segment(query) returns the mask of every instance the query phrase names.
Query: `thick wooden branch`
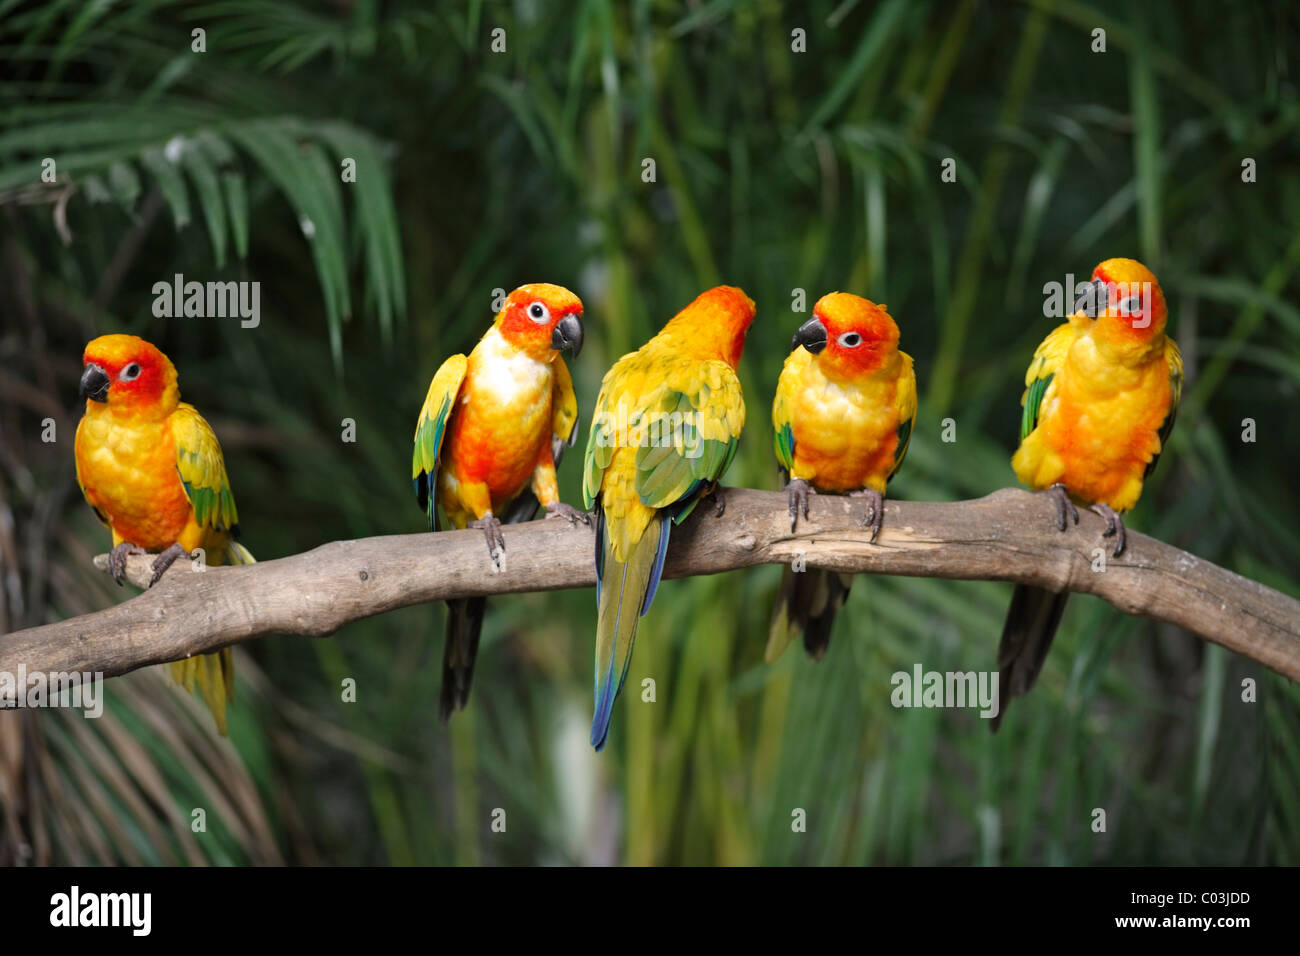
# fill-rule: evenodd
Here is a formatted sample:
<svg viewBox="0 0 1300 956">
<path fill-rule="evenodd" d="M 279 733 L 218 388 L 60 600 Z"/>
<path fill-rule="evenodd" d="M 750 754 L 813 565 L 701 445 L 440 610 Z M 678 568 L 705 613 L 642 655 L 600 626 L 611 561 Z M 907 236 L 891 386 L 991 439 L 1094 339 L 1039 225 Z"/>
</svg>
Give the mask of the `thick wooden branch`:
<svg viewBox="0 0 1300 956">
<path fill-rule="evenodd" d="M 814 496 L 809 517 L 791 534 L 784 494 L 728 488 L 725 514 L 718 518 L 706 504 L 673 536 L 665 575 L 670 578 L 716 573 L 767 563 L 788 563 L 801 553 L 808 566 L 847 571 L 944 578 L 1012 581 L 1097 595 L 1125 612 L 1170 622 L 1300 682 L 1300 601 L 1131 530 L 1123 557 L 1110 558 L 1101 520 L 1085 510 L 1077 527 L 1057 532 L 1053 502 L 1009 488 L 977 500 L 949 503 L 888 501 L 883 531 L 874 545 L 859 524 L 866 506 L 862 499 Z M 153 589 L 107 610 L 0 637 L 0 671 L 98 671 L 110 676 L 268 634 L 327 635 L 351 621 L 405 606 L 449 598 L 593 586 L 593 530 L 559 518 L 506 527 L 506 567 L 494 574 L 482 533 L 474 530 L 392 536 L 330 543 L 305 553 L 252 566 L 212 568 L 197 573 L 189 561 L 179 561 Z M 138 556 L 129 559 L 128 576 L 139 585 L 148 581 L 150 557 Z M 1094 548 L 1107 547 L 1105 571 L 1093 571 Z"/>
</svg>

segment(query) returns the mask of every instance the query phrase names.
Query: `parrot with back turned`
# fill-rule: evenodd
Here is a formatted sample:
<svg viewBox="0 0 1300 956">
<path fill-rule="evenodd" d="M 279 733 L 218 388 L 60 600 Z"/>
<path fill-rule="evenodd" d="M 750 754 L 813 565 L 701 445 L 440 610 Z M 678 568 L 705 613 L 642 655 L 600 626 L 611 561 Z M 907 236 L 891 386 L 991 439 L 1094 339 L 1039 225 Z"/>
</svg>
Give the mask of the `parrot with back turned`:
<svg viewBox="0 0 1300 956">
<path fill-rule="evenodd" d="M 560 352 L 570 350 L 575 358 L 583 345 L 582 304 L 577 296 L 561 286 L 543 283 L 524 285 L 509 294 L 491 326 L 468 356 L 459 353 L 445 360 L 430 384 L 415 430 L 412 477 L 418 504 L 428 517 L 430 530 L 438 530 L 438 508 L 454 528 L 482 528 L 493 565 L 500 568 L 505 546 L 500 524 L 532 520 L 540 503 L 551 516 L 589 523 L 590 517 L 560 501 L 555 469 L 564 449 L 572 444 L 578 427 L 578 408 L 571 378 Z M 443 722 L 467 703 L 486 604 L 483 596 L 449 601 L 439 712 Z"/>
<path fill-rule="evenodd" d="M 1067 322 L 1059 326 L 1038 346 L 1026 376 L 1020 444 L 1011 462 L 1016 475 L 1030 488 L 1054 496 L 1057 508 L 1056 526 L 1064 532 L 1069 517 L 1078 522 L 1077 504 L 1084 504 L 1107 520 L 1104 536 L 1115 538 L 1114 556 L 1125 550 L 1125 530 L 1121 515 L 1134 506 L 1171 433 L 1183 383 L 1183 368 L 1178 345 L 1166 335 L 1167 305 L 1157 278 L 1136 259 L 1114 258 L 1098 264 Z M 1027 693 L 1038 676 L 1060 621 L 1068 595 L 1017 584 L 1000 641 L 998 656 L 1002 712 L 1012 697 Z M 1001 713 L 992 720 L 991 729 L 997 731 Z"/>
<path fill-rule="evenodd" d="M 898 349 L 899 329 L 885 308 L 856 295 L 836 292 L 822 297 L 814 307 L 813 318 L 798 328 L 779 380 L 772 411 L 776 457 L 789 479 L 787 487 L 792 532 L 801 511 L 807 518 L 809 495 L 826 492 L 867 498 L 864 526 L 871 528 L 874 542 L 883 521 L 885 489 L 905 458 L 917 409 L 917 389 L 912 357 Z M 785 568 L 765 654 L 769 664 L 783 652 L 796 630 L 802 630 L 805 649 L 816 660 L 826 653 L 836 612 L 846 599 L 853 576 L 815 568 L 798 572 Z"/>
<path fill-rule="evenodd" d="M 661 577 L 671 527 L 684 521 L 704 495 L 714 494 L 716 508 L 723 507 L 719 483 L 735 454 L 746 414 L 737 368 L 755 311 L 754 303 L 740 288 L 720 286 L 700 294 L 640 349 L 621 358 L 604 376 L 585 452 L 583 489 L 586 507 L 596 507 L 597 632 L 595 652 L 594 709 L 591 742 L 598 752 L 606 743 L 614 702 L 626 679 L 639 617 L 648 611 Z"/>
<path fill-rule="evenodd" d="M 112 533 L 111 573 L 120 586 L 128 554 L 157 552 L 150 584 L 155 583 L 176 559 L 202 549 L 206 565 L 254 563 L 252 555 L 235 540 L 239 530 L 236 509 L 220 446 L 211 428 L 193 406 L 179 401 L 178 375 L 171 361 L 156 347 L 137 336 L 116 334 L 96 338 L 85 347 L 80 392 L 86 407 L 76 433 L 74 449 L 78 482 L 85 498 Z M 226 704 L 233 697 L 234 675 L 231 647 L 167 665 L 176 682 L 192 690 L 195 684 L 212 713 L 220 734 L 226 734 Z"/>
</svg>

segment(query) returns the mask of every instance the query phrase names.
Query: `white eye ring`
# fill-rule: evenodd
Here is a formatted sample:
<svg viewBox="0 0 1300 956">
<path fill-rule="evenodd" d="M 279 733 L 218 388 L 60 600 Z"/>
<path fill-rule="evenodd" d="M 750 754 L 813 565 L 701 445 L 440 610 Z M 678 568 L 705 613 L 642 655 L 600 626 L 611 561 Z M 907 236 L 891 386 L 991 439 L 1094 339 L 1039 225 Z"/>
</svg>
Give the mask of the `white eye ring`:
<svg viewBox="0 0 1300 956">
<path fill-rule="evenodd" d="M 141 373 L 141 367 L 136 363 L 129 363 L 120 373 L 118 378 L 122 381 L 131 381 L 139 377 Z"/>
<path fill-rule="evenodd" d="M 848 348 L 854 348 L 860 345 L 862 341 L 861 335 L 855 332 L 847 332 L 842 334 L 837 338 L 837 342 L 840 346 Z"/>
<path fill-rule="evenodd" d="M 1123 313 L 1131 315 L 1139 314 L 1143 311 L 1141 299 L 1136 296 L 1132 296 L 1120 302 L 1118 308 Z"/>
<path fill-rule="evenodd" d="M 551 317 L 550 312 L 546 305 L 540 302 L 536 301 L 528 305 L 527 312 L 530 319 L 538 324 L 547 324 Z"/>
</svg>

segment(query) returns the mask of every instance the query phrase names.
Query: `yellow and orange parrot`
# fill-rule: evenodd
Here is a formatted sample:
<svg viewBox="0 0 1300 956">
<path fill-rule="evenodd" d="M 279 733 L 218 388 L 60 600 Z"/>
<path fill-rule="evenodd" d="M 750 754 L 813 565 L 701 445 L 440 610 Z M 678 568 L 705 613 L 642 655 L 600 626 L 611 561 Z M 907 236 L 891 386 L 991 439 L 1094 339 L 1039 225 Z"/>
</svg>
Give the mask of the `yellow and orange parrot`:
<svg viewBox="0 0 1300 956">
<path fill-rule="evenodd" d="M 448 358 L 433 377 L 415 430 L 412 475 L 418 503 L 428 517 L 430 530 L 438 529 L 438 508 L 454 528 L 474 527 L 484 531 L 492 564 L 500 568 L 505 546 L 500 524 L 532 520 L 540 503 L 552 515 L 590 524 L 590 517 L 560 501 L 555 467 L 564 449 L 572 445 L 577 430 L 578 408 L 570 374 L 559 352 L 569 349 L 576 358 L 583 343 L 582 304 L 577 296 L 561 286 L 543 283 L 523 285 L 508 296 L 493 323 L 467 358 L 461 353 Z M 467 702 L 486 603 L 483 597 L 449 601 L 439 716 L 445 721 Z"/>
<path fill-rule="evenodd" d="M 111 531 L 113 543 L 109 568 L 120 586 L 128 554 L 157 552 L 150 584 L 154 584 L 176 559 L 202 549 L 205 565 L 254 563 L 252 555 L 235 540 L 239 530 L 236 509 L 220 446 L 210 426 L 192 405 L 180 401 L 176 368 L 158 348 L 134 335 L 115 334 L 98 337 L 85 346 L 80 392 L 86 407 L 75 436 L 76 473 L 85 499 Z M 226 703 L 233 698 L 234 674 L 231 648 L 169 664 L 174 680 L 191 690 L 196 683 L 223 736 L 226 732 Z"/>
<path fill-rule="evenodd" d="M 1026 376 L 1020 443 L 1011 463 L 1021 482 L 1056 499 L 1058 529 L 1065 531 L 1068 516 L 1078 523 L 1077 501 L 1106 519 L 1105 537 L 1115 537 L 1115 557 L 1125 549 L 1125 532 L 1121 514 L 1134 506 L 1172 430 L 1184 380 L 1178 345 L 1165 334 L 1168 308 L 1156 277 L 1136 259 L 1114 258 L 1098 264 L 1067 322 L 1057 327 L 1037 349 Z M 1069 596 L 1025 585 L 1016 586 L 999 647 L 1000 695 L 1003 711 L 1011 698 L 1028 692 L 1041 669 Z M 1000 722 L 1000 714 L 992 720 L 993 731 Z"/>
<path fill-rule="evenodd" d="M 586 507 L 597 509 L 596 558 L 598 619 L 595 652 L 593 747 L 603 749 L 609 730 L 613 705 L 627 675 L 639 617 L 648 611 L 661 577 L 671 525 L 682 523 L 703 496 L 712 494 L 720 513 L 722 500 L 718 484 L 735 454 L 745 417 L 743 394 L 736 372 L 756 306 L 740 288 L 721 286 L 702 293 L 638 350 L 622 357 L 604 376 L 585 452 L 583 491 Z"/>
<path fill-rule="evenodd" d="M 917 410 L 917 390 L 912 358 L 898 349 L 899 329 L 884 307 L 847 292 L 825 294 L 815 305 L 812 318 L 797 329 L 778 384 L 772 411 L 776 457 L 789 479 L 787 487 L 792 532 L 801 510 L 806 519 L 811 494 L 826 492 L 865 498 L 868 502 L 863 525 L 871 528 L 874 541 L 883 522 L 885 488 L 904 460 Z M 771 663 L 783 652 L 796 630 L 802 630 L 805 648 L 814 659 L 821 659 L 827 649 L 836 612 L 846 599 L 853 576 L 817 569 L 795 572 L 786 567 L 770 631 L 766 657 Z"/>
</svg>

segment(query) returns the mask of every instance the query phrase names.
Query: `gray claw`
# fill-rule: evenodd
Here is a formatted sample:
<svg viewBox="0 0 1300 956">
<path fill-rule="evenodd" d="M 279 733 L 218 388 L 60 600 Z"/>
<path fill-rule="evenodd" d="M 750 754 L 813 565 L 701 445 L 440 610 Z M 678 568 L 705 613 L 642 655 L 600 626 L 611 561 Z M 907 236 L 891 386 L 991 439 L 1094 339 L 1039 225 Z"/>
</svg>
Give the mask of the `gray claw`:
<svg viewBox="0 0 1300 956">
<path fill-rule="evenodd" d="M 1067 515 L 1072 518 L 1074 524 L 1078 525 L 1079 515 L 1078 510 L 1071 499 L 1067 488 L 1062 483 L 1055 483 L 1043 492 L 1052 496 L 1057 506 L 1057 522 L 1058 530 L 1064 532 L 1067 526 Z"/>
<path fill-rule="evenodd" d="M 850 497 L 859 497 L 866 498 L 868 502 L 866 514 L 862 523 L 862 527 L 868 527 L 872 528 L 871 542 L 875 542 L 882 527 L 884 511 L 884 494 L 870 489 L 864 489 L 850 493 Z"/>
<path fill-rule="evenodd" d="M 156 557 L 152 564 L 152 573 L 149 583 L 149 588 L 155 584 L 177 559 L 188 554 L 179 543 L 173 543 Z"/>
<path fill-rule="evenodd" d="M 1106 527 L 1103 533 L 1103 537 L 1116 537 L 1116 543 L 1113 552 L 1113 557 L 1119 557 L 1126 548 L 1126 532 L 1121 516 L 1111 507 L 1103 503 L 1092 504 L 1089 509 L 1105 519 Z"/>
<path fill-rule="evenodd" d="M 806 520 L 809 515 L 809 498 L 816 493 L 809 483 L 802 479 L 793 479 L 787 485 L 786 490 L 789 502 L 789 512 L 791 520 L 791 532 L 795 531 L 800 511 Z"/>
<path fill-rule="evenodd" d="M 489 511 L 482 518 L 470 523 L 467 527 L 482 529 L 485 535 L 490 558 L 495 568 L 499 571 L 502 566 L 502 559 L 505 548 L 505 543 L 500 521 Z"/>
<path fill-rule="evenodd" d="M 549 517 L 559 517 L 568 520 L 571 525 L 575 525 L 580 522 L 585 525 L 590 526 L 592 522 L 591 515 L 565 503 L 557 501 L 545 506 Z"/>
<path fill-rule="evenodd" d="M 109 557 L 109 563 L 110 571 L 114 580 L 119 586 L 123 585 L 127 559 L 128 555 L 145 553 L 145 550 L 130 542 L 123 541 L 113 548 Z"/>
</svg>

